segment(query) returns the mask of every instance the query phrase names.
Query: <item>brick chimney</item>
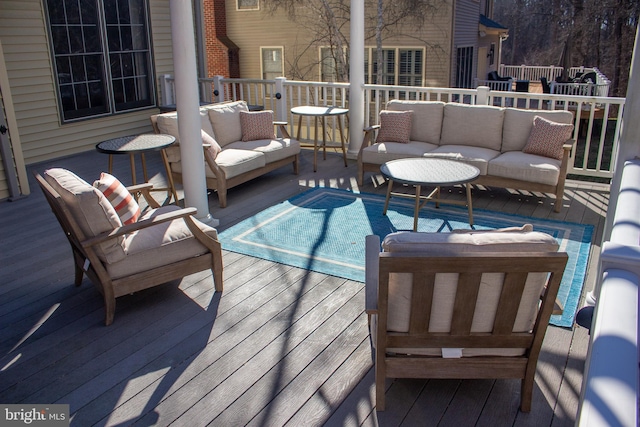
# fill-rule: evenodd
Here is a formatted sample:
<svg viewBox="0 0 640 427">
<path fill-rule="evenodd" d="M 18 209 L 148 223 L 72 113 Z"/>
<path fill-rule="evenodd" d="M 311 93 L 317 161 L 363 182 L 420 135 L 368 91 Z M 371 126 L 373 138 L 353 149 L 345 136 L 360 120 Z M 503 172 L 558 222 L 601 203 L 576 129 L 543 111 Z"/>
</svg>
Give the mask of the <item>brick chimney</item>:
<svg viewBox="0 0 640 427">
<path fill-rule="evenodd" d="M 209 78 L 218 75 L 225 77 L 236 78 L 240 77 L 238 46 L 236 45 L 228 38 L 226 28 L 226 13 L 225 0 L 203 0 L 204 30 L 207 67 Z"/>
</svg>

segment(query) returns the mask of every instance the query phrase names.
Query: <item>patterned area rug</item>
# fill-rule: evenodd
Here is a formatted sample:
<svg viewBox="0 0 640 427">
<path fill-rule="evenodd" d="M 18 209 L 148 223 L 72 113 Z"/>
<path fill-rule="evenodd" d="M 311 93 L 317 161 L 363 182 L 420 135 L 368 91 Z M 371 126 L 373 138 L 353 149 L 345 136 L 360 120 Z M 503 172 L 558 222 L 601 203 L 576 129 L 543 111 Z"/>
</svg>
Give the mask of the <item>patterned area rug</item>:
<svg viewBox="0 0 640 427">
<path fill-rule="evenodd" d="M 296 196 L 289 200 L 269 208 L 221 232 L 220 239 L 225 250 L 236 252 L 322 273 L 362 282 L 364 278 L 365 235 L 376 234 L 382 238 L 390 232 L 413 229 L 413 201 L 392 197 L 386 217 L 382 212 L 385 198 L 379 195 L 349 192 L 344 190 L 315 188 Z M 593 230 L 592 226 L 559 221 L 533 218 L 474 209 L 474 229 L 494 229 L 531 223 L 536 231 L 542 231 L 555 237 L 559 242 L 561 250 L 570 254 L 558 297 L 565 307 L 562 315 L 553 315 L 551 323 L 557 326 L 571 327 L 584 281 Z M 469 229 L 467 208 L 444 205 L 437 209 L 431 205 L 421 209 L 417 231 L 448 232 L 454 229 Z"/>
</svg>

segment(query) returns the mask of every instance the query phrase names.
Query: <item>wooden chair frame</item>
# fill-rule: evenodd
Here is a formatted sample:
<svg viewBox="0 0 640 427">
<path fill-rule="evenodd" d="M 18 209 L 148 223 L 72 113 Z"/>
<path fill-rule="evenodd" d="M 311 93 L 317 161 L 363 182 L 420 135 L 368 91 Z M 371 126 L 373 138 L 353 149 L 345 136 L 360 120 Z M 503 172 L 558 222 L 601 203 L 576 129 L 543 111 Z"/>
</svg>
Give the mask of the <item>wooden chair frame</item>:
<svg viewBox="0 0 640 427">
<path fill-rule="evenodd" d="M 444 378 L 448 379 L 511 378 L 521 379 L 521 399 L 520 410 L 530 412 L 536 364 L 568 257 L 564 252 L 526 253 L 465 253 L 454 256 L 428 256 L 411 253 L 382 253 L 373 258 L 378 265 L 367 265 L 367 313 L 371 316 L 377 313 L 377 335 L 375 355 L 376 390 L 376 409 L 385 409 L 385 378 Z M 409 333 L 387 332 L 389 273 L 408 273 L 414 273 Z M 505 272 L 505 285 L 502 289 L 492 333 L 471 333 L 471 327 L 482 273 Z M 428 332 L 436 273 L 460 273 L 450 333 Z M 533 329 L 530 333 L 512 333 L 527 274 L 532 272 L 545 272 L 549 274 Z M 425 356 L 389 354 L 386 348 L 510 348 L 525 349 L 523 356 L 497 356 L 448 358 Z M 375 286 L 368 286 L 376 273 L 378 279 L 377 296 Z M 375 246 L 368 243 L 368 252 Z"/>
<path fill-rule="evenodd" d="M 110 325 L 114 320 L 116 298 L 138 291 L 165 283 L 198 272 L 208 269 L 212 270 L 216 291 L 223 292 L 223 271 L 221 243 L 206 234 L 196 225 L 192 216 L 198 211 L 194 208 L 185 208 L 119 227 L 92 237 L 85 236 L 61 197 L 40 174 L 36 173 L 35 177 L 64 232 L 71 246 L 75 265 L 75 285 L 80 286 L 85 273 L 96 286 L 103 296 L 105 305 L 105 324 Z M 111 278 L 103 261 L 98 257 L 94 247 L 103 242 L 129 233 L 176 219 L 182 219 L 197 240 L 209 249 L 207 253 L 156 268 L 115 279 Z M 133 194 L 141 194 L 152 209 L 160 206 L 150 195 L 152 184 L 141 184 L 127 188 Z"/>
</svg>

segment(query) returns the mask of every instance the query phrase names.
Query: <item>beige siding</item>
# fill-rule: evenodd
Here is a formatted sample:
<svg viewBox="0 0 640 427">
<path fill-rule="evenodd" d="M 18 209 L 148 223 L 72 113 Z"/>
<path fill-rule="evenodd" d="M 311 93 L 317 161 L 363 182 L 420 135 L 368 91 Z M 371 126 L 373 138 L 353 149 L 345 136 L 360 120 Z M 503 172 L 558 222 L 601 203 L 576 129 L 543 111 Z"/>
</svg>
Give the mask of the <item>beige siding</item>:
<svg viewBox="0 0 640 427">
<path fill-rule="evenodd" d="M 108 138 L 151 131 L 149 116 L 158 110 L 150 109 L 61 125 L 59 115 L 42 0 L 1 0 L 0 5 L 0 40 L 2 40 L 25 162 L 29 164 L 93 149 L 97 143 Z M 150 12 L 156 76 L 173 72 L 169 7 L 169 0 L 150 0 Z"/>
<path fill-rule="evenodd" d="M 285 12 L 279 12 L 273 15 L 264 10 L 252 11 L 236 11 L 236 0 L 226 0 L 227 26 L 227 33 L 231 40 L 240 47 L 240 70 L 242 78 L 261 78 L 260 47 L 269 46 L 284 46 L 285 78 L 314 81 L 319 79 L 319 47 L 325 46 L 321 43 L 315 44 L 310 48 L 312 32 L 289 20 Z M 393 47 L 419 47 L 426 48 L 425 86 L 448 86 L 449 82 L 451 46 L 450 36 L 451 30 L 451 1 L 447 0 L 441 5 L 436 16 L 419 31 L 412 31 L 405 34 L 386 37 L 383 45 Z M 376 42 L 372 39 L 365 42 L 366 46 L 374 46 Z M 369 28 L 367 34 L 374 34 Z M 298 74 L 294 74 L 294 64 Z M 373 22 L 367 18 L 366 23 Z M 402 31 L 408 31 L 404 27 Z"/>
</svg>

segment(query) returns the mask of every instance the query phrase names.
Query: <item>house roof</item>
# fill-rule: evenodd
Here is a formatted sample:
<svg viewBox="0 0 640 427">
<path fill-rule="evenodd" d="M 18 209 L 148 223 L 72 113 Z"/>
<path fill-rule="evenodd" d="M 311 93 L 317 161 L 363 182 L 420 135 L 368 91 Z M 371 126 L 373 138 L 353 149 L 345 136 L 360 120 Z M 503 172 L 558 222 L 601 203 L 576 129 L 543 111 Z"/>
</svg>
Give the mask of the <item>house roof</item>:
<svg viewBox="0 0 640 427">
<path fill-rule="evenodd" d="M 487 28 L 493 29 L 504 30 L 508 30 L 508 28 L 489 18 L 482 14 L 481 13 L 479 24 Z"/>
</svg>

